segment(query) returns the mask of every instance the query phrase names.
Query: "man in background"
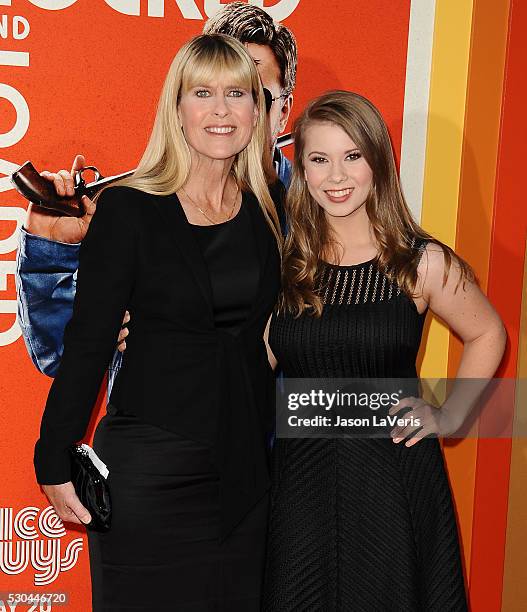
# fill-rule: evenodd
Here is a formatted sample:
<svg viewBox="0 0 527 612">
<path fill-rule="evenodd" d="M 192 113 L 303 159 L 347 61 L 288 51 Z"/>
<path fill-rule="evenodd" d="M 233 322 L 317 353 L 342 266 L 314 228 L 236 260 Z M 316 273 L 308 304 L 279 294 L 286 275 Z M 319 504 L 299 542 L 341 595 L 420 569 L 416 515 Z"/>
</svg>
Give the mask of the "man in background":
<svg viewBox="0 0 527 612">
<path fill-rule="evenodd" d="M 239 2 L 235 2 L 226 6 L 205 24 L 203 33 L 220 33 L 232 36 L 244 44 L 256 63 L 263 87 L 270 92 L 272 103 L 268 113 L 269 143 L 274 150 L 273 157 L 278 176 L 285 186 L 289 186 L 291 170 L 290 162 L 276 145 L 277 138 L 285 129 L 291 111 L 293 100 L 292 94 L 296 83 L 297 55 L 296 42 L 290 30 L 281 24 L 275 23 L 267 13 L 260 8 Z"/>
<path fill-rule="evenodd" d="M 72 315 L 75 293 L 80 243 L 84 237 L 97 205 L 86 197 L 83 202 L 86 212 L 82 218 L 60 217 L 30 204 L 26 221 L 20 232 L 20 241 L 17 258 L 16 282 L 18 299 L 18 318 L 27 349 L 34 364 L 44 374 L 54 377 L 62 357 L 64 328 Z M 232 36 L 244 44 L 256 63 L 266 94 L 268 109 L 269 146 L 273 148 L 273 157 L 278 178 L 288 188 L 291 172 L 291 164 L 276 145 L 277 138 L 285 129 L 292 107 L 297 65 L 297 50 L 295 38 L 289 29 L 274 21 L 263 9 L 240 2 L 235 2 L 227 5 L 205 24 L 203 33 L 220 33 Z M 53 181 L 58 195 L 74 195 L 72 174 L 84 168 L 86 162 L 81 154 L 74 159 L 71 173 L 63 170 L 57 173 L 43 173 L 48 179 Z M 121 352 L 126 349 L 127 322 L 131 319 L 127 311 L 118 340 L 118 346 L 109 369 L 108 396 L 121 362 Z"/>
</svg>

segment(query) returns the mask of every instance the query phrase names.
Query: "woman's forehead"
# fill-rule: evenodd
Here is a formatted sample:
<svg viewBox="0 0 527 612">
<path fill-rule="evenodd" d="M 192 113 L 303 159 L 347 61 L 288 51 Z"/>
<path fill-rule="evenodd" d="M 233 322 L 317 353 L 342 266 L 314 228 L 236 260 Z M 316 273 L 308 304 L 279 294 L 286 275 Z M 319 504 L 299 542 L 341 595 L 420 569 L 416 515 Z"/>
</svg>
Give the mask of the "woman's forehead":
<svg viewBox="0 0 527 612">
<path fill-rule="evenodd" d="M 358 148 L 350 134 L 345 131 L 343 127 L 332 122 L 315 120 L 310 122 L 305 126 L 304 135 L 304 142 L 309 144 L 314 143 L 321 142 L 332 148 Z"/>
<path fill-rule="evenodd" d="M 247 88 L 251 88 L 251 80 L 250 75 L 244 74 L 239 70 L 220 69 L 220 71 L 210 66 L 204 66 L 192 70 L 183 80 L 183 86 L 186 90 L 196 86 L 206 86 L 214 89 L 219 88 L 240 87 Z"/>
</svg>

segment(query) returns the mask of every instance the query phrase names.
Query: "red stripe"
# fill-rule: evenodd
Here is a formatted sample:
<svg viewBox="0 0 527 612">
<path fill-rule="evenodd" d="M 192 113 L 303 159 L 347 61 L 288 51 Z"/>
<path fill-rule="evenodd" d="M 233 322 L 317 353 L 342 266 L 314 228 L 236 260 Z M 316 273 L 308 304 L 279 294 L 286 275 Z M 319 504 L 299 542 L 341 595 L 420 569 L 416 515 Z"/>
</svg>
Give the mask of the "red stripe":
<svg viewBox="0 0 527 612">
<path fill-rule="evenodd" d="M 502 109 L 502 125 L 499 150 L 495 209 L 491 249 L 491 261 L 488 286 L 490 298 L 503 319 L 509 335 L 507 352 L 498 375 L 512 378 L 516 375 L 525 240 L 527 229 L 527 210 L 522 185 L 525 174 L 524 150 L 527 137 L 525 126 L 525 101 L 527 94 L 527 82 L 525 75 L 527 16 L 527 2 L 514 1 L 511 6 L 508 46 Z M 511 449 L 511 440 L 480 440 L 478 450 L 472 548 L 471 579 L 471 605 L 473 610 L 499 611 L 501 607 Z M 477 151 L 477 155 L 484 155 L 486 151 Z"/>
</svg>

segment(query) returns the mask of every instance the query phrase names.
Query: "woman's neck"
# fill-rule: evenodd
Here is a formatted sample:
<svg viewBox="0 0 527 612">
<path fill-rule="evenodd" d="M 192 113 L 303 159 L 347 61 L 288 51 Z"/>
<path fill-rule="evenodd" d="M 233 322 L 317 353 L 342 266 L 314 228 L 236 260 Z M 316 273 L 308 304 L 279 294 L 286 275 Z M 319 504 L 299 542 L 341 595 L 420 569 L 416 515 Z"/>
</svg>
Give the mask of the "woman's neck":
<svg viewBox="0 0 527 612">
<path fill-rule="evenodd" d="M 333 232 L 333 234 L 338 244 L 339 261 L 334 263 L 339 263 L 342 265 L 350 265 L 371 259 L 377 255 L 377 247 L 371 224 L 364 205 L 352 213 L 344 217 L 326 215 L 326 218 Z"/>
<path fill-rule="evenodd" d="M 234 159 L 222 160 L 215 160 L 208 158 L 200 157 L 193 155 L 191 165 L 189 176 L 183 187 L 185 193 L 195 202 L 206 206 L 209 210 L 221 212 L 226 189 L 228 189 L 229 180 Z"/>
</svg>

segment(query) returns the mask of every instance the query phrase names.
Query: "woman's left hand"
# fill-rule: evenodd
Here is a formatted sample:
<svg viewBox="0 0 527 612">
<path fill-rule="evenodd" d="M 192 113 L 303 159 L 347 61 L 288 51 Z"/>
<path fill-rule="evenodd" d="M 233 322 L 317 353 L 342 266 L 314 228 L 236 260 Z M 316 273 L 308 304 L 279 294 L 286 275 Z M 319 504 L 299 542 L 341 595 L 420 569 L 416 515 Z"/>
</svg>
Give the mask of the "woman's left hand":
<svg viewBox="0 0 527 612">
<path fill-rule="evenodd" d="M 411 435 L 413 436 L 404 444 L 408 447 L 413 446 L 423 438 L 432 434 L 436 436 L 444 434 L 442 430 L 443 425 L 442 420 L 441 410 L 429 404 L 420 398 L 412 397 L 407 397 L 402 399 L 395 405 L 390 408 L 388 412 L 390 416 L 396 415 L 400 410 L 410 408 L 412 409 L 407 411 L 401 417 L 406 423 L 394 427 L 391 434 L 394 443 L 398 443 Z"/>
</svg>

